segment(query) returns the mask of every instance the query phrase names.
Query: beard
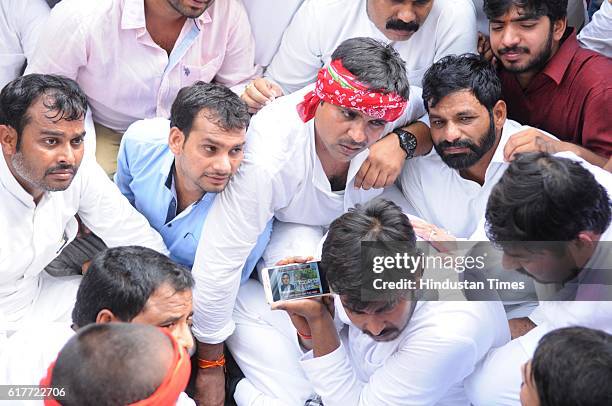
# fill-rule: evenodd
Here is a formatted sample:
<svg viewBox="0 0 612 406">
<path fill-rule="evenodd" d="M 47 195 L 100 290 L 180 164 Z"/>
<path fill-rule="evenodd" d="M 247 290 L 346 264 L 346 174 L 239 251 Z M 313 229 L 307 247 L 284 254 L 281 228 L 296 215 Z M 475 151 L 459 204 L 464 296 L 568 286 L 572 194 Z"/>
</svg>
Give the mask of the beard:
<svg viewBox="0 0 612 406">
<path fill-rule="evenodd" d="M 181 4 L 181 0 L 169 0 L 168 2 L 171 6 L 176 11 L 183 16 L 187 18 L 197 18 L 205 12 L 212 4 L 214 0 L 208 1 L 202 9 L 194 9 L 188 6 Z"/>
<path fill-rule="evenodd" d="M 452 142 L 444 141 L 434 145 L 434 148 L 445 164 L 451 168 L 460 170 L 468 168 L 475 164 L 492 148 L 495 143 L 496 137 L 496 131 L 492 111 L 489 111 L 490 121 L 490 126 L 486 133 L 481 136 L 478 144 L 466 139 Z M 447 155 L 443 152 L 448 148 L 469 148 L 470 152 L 458 154 L 453 154 Z"/>
<path fill-rule="evenodd" d="M 526 62 L 524 66 L 507 66 L 502 63 L 503 68 L 507 71 L 515 74 L 519 74 L 529 72 L 537 72 L 543 69 L 546 65 L 552 54 L 553 27 L 551 26 L 544 48 L 531 59 Z M 528 48 L 524 47 L 514 46 L 516 47 L 504 48 L 499 49 L 497 59 L 501 62 L 500 56 L 509 52 L 521 52 L 529 55 L 531 52 Z"/>
<path fill-rule="evenodd" d="M 64 183 L 56 185 L 46 181 L 46 176 L 57 170 L 73 170 L 73 179 L 76 174 L 78 167 L 71 165 L 60 164 L 47 169 L 41 178 L 37 177 L 34 170 L 27 164 L 27 161 L 20 151 L 11 157 L 11 163 L 17 175 L 29 184 L 35 188 L 47 192 L 64 191 L 70 186 L 72 179 L 68 183 Z"/>
</svg>

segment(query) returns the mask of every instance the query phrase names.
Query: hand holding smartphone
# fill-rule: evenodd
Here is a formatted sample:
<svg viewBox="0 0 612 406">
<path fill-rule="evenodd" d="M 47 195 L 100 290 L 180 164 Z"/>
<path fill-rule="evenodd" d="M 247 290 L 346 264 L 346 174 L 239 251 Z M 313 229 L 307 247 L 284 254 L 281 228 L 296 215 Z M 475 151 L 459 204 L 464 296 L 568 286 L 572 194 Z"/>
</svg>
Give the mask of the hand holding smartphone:
<svg viewBox="0 0 612 406">
<path fill-rule="evenodd" d="M 263 283 L 267 301 L 270 304 L 283 300 L 290 300 L 308 298 L 329 295 L 330 293 L 326 278 L 322 275 L 318 261 L 310 261 L 312 262 L 297 263 L 264 268 L 262 275 Z"/>
</svg>

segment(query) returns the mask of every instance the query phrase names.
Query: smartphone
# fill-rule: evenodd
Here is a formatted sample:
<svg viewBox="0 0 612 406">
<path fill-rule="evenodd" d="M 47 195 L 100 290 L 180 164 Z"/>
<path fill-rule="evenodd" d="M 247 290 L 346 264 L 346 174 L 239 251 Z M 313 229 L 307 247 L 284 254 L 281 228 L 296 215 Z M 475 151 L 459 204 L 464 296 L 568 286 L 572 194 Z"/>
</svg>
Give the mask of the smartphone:
<svg viewBox="0 0 612 406">
<path fill-rule="evenodd" d="M 324 275 L 322 275 L 318 261 L 295 264 L 291 264 L 265 268 L 262 273 L 263 283 L 267 301 L 270 304 L 282 300 L 290 300 L 321 296 L 330 294 L 329 286 Z"/>
</svg>

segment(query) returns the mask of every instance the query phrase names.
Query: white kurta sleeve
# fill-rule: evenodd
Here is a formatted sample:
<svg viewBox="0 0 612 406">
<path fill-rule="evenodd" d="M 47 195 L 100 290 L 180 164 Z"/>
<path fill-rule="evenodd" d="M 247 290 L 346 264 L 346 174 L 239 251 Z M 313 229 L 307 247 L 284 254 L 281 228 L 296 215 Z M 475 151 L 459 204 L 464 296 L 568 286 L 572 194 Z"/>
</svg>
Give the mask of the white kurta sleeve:
<svg viewBox="0 0 612 406">
<path fill-rule="evenodd" d="M 285 95 L 294 92 L 315 81 L 318 70 L 324 65 L 321 56 L 321 48 L 318 37 L 324 31 L 317 26 L 318 22 L 315 10 L 315 2 L 305 2 L 298 10 L 283 36 L 279 49 L 268 67 L 265 76 L 278 84 L 283 90 Z"/>
<path fill-rule="evenodd" d="M 167 255 L 169 253 L 159 233 L 151 227 L 146 218 L 135 209 L 131 205 L 116 186 L 108 177 L 100 166 L 93 160 L 84 161 L 79 170 L 82 177 L 80 202 L 78 213 L 84 224 L 98 236 L 110 247 L 130 245 L 137 245 L 150 248 Z"/>
<path fill-rule="evenodd" d="M 252 249 L 279 205 L 279 199 L 292 195 L 284 187 L 277 174 L 264 165 L 254 163 L 247 155 L 238 173 L 223 192 L 216 197 L 204 223 L 192 270 L 196 283 L 194 294 L 194 322 L 192 331 L 197 339 L 201 342 L 213 344 L 223 342 L 233 331 L 232 311 L 240 282 L 242 269 Z"/>
<path fill-rule="evenodd" d="M 326 356 L 313 358 L 311 352 L 305 355 L 301 362 L 303 369 L 326 406 L 375 406 L 384 404 L 425 406 L 435 404 L 444 397 L 451 387 L 463 381 L 472 371 L 477 360 L 477 350 L 474 341 L 465 336 L 442 335 L 439 331 L 435 336 L 420 333 L 420 337 L 415 337 L 387 359 L 381 367 L 376 370 L 367 383 L 360 381 L 352 365 L 344 345 Z"/>
</svg>

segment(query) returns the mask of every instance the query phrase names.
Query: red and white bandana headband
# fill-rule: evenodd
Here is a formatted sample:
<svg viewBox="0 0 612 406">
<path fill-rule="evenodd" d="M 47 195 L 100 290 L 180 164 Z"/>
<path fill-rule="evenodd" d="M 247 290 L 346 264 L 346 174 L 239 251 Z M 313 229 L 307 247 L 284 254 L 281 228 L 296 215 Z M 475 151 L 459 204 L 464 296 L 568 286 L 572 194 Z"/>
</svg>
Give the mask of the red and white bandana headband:
<svg viewBox="0 0 612 406">
<path fill-rule="evenodd" d="M 357 80 L 354 75 L 347 70 L 339 59 L 333 61 L 327 66 L 319 70 L 314 90 L 306 94 L 303 101 L 297 105 L 297 110 L 302 121 L 307 122 L 313 118 L 321 100 L 335 105 L 357 110 L 371 117 L 389 122 L 396 120 L 401 116 L 407 105 L 407 101 L 396 93 L 382 93 L 371 90 Z"/>
</svg>

